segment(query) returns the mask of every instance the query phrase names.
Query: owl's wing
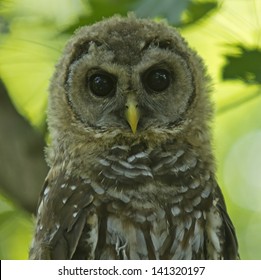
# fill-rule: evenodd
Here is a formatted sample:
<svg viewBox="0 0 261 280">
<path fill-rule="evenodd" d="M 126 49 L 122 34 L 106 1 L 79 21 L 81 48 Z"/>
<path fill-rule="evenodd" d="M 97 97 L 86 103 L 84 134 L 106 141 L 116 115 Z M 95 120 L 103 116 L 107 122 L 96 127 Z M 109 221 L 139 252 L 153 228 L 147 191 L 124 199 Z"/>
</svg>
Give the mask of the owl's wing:
<svg viewBox="0 0 261 280">
<path fill-rule="evenodd" d="M 217 203 L 217 207 L 222 218 L 225 231 L 225 236 L 224 253 L 224 259 L 238 259 L 240 258 L 238 252 L 238 244 L 234 226 L 227 212 L 227 211 L 223 195 L 222 194 L 221 189 L 217 185 L 216 192 L 216 196 L 219 198 Z"/>
<path fill-rule="evenodd" d="M 46 180 L 40 197 L 37 216 L 37 224 L 34 238 L 30 252 L 30 259 L 71 259 L 75 251 L 84 228 L 86 224 L 87 217 L 91 210 L 93 198 L 92 192 L 88 184 L 87 184 L 81 179 L 70 179 L 65 177 L 65 174 L 61 174 L 58 178 L 50 181 L 50 173 Z"/>
</svg>

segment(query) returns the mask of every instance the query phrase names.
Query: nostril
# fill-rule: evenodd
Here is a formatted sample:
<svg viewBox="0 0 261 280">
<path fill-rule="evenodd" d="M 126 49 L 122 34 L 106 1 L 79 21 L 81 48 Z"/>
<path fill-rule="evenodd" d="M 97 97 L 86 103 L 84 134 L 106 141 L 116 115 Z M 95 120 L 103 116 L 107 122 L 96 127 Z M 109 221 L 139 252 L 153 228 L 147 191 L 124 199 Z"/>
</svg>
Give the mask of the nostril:
<svg viewBox="0 0 261 280">
<path fill-rule="evenodd" d="M 134 104 L 132 105 L 136 108 L 139 108 L 139 105 L 137 103 L 136 105 Z M 129 109 L 129 105 L 126 104 L 125 107 L 125 109 Z"/>
</svg>

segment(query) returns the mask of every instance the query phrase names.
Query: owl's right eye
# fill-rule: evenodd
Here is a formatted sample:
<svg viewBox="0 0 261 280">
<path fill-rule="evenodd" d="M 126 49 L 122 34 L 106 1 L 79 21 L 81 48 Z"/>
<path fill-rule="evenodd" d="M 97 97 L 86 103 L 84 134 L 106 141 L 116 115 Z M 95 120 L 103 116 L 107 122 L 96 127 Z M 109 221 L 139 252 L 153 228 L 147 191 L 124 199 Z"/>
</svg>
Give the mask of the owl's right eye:
<svg viewBox="0 0 261 280">
<path fill-rule="evenodd" d="M 117 81 L 115 77 L 109 74 L 105 73 L 97 73 L 90 76 L 89 81 L 89 87 L 92 93 L 96 96 L 101 97 L 105 97 L 114 94 L 115 92 Z"/>
</svg>

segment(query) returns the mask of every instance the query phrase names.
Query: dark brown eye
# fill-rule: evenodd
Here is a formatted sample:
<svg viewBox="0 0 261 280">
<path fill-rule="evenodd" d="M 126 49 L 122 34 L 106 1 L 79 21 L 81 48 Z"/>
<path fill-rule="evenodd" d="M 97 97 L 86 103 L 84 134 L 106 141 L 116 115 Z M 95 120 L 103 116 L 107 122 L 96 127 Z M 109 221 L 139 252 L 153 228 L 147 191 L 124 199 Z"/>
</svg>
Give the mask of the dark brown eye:
<svg viewBox="0 0 261 280">
<path fill-rule="evenodd" d="M 99 73 L 95 73 L 97 74 L 93 74 L 89 79 L 89 87 L 93 94 L 99 97 L 105 97 L 115 93 L 116 85 L 117 82 L 115 77 L 109 74 Z"/>
<path fill-rule="evenodd" d="M 152 69 L 145 73 L 145 74 L 143 77 L 143 83 L 145 87 L 151 91 L 156 92 L 156 93 L 161 92 L 165 90 L 169 87 L 170 83 L 170 72 L 164 69 Z"/>
</svg>

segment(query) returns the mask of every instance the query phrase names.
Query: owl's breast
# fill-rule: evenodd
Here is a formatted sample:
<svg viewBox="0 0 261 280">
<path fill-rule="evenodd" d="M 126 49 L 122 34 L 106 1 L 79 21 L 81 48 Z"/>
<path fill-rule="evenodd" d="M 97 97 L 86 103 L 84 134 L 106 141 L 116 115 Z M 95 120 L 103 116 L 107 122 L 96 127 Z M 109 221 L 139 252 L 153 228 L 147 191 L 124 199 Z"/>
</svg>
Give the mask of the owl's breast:
<svg viewBox="0 0 261 280">
<path fill-rule="evenodd" d="M 152 180 L 153 176 L 151 166 L 151 159 L 147 150 L 143 150 L 141 145 L 130 147 L 126 146 L 122 146 L 116 145 L 111 148 L 107 153 L 97 158 L 96 170 L 98 171 L 98 175 L 102 183 L 106 185 L 110 185 L 113 183 L 117 185 L 132 185 L 144 183 L 144 180 Z"/>
<path fill-rule="evenodd" d="M 178 259 L 201 258 L 203 253 L 200 249 L 204 241 L 204 228 L 206 221 L 206 211 L 212 203 L 213 178 L 208 170 L 194 152 L 184 145 L 174 144 L 151 150 L 147 149 L 142 145 L 130 146 L 115 146 L 107 153 L 98 158 L 95 165 L 96 183 L 90 185 L 97 194 L 95 202 L 99 219 L 100 230 L 107 234 L 97 242 L 96 258 L 101 259 L 165 259 L 174 258 Z"/>
<path fill-rule="evenodd" d="M 96 182 L 94 188 L 98 193 L 101 187 L 107 195 L 119 199 L 124 203 L 139 201 L 143 203 L 149 201 L 157 205 L 163 205 L 177 201 L 180 203 L 188 200 L 195 205 L 200 203 L 209 196 L 213 187 L 213 174 L 209 171 L 209 167 L 193 149 L 184 143 L 179 143 L 173 142 L 151 149 L 142 143 L 130 146 L 120 145 L 113 146 L 110 150 L 96 158 L 90 176 L 92 180 Z"/>
</svg>

